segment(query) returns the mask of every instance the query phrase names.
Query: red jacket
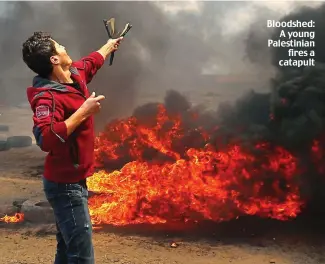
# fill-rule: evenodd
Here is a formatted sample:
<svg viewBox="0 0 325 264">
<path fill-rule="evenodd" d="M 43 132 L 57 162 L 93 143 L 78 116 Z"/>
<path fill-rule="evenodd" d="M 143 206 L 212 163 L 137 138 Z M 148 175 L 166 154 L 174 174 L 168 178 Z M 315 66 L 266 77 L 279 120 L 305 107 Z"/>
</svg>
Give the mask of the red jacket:
<svg viewBox="0 0 325 264">
<path fill-rule="evenodd" d="M 70 69 L 71 77 L 74 81 L 79 83 L 80 91 L 71 86 L 65 85 L 37 76 L 34 78 L 32 87 L 27 88 L 27 96 L 34 114 L 33 117 L 34 124 L 33 131 L 37 144 L 43 151 L 48 152 L 45 162 L 44 177 L 49 180 L 59 183 L 75 183 L 88 177 L 93 173 L 94 155 L 94 121 L 92 116 L 85 121 L 69 136 L 67 136 L 67 128 L 64 122 L 67 119 L 79 108 L 90 94 L 86 85 L 90 82 L 97 71 L 104 63 L 104 58 L 97 52 L 93 52 L 88 56 L 83 58 L 79 61 L 73 63 Z"/>
</svg>

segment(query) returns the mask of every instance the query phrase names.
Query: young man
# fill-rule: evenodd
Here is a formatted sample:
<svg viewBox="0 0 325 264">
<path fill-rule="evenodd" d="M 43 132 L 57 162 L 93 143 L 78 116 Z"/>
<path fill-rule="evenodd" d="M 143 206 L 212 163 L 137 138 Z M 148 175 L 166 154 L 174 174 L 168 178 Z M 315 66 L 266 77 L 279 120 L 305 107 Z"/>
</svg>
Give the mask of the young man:
<svg viewBox="0 0 325 264">
<path fill-rule="evenodd" d="M 90 95 L 87 85 L 104 63 L 104 61 L 112 52 L 117 50 L 122 38 L 109 40 L 103 47 L 78 61 L 72 62 L 64 47 L 56 42 L 48 33 L 36 32 L 25 41 L 22 49 L 23 59 L 29 68 L 37 74 L 33 81 L 32 87 L 27 88 L 27 96 L 34 114 L 33 118 L 34 124 L 33 131 L 37 144 L 43 151 L 48 152 L 45 163 L 43 182 L 45 194 L 54 211 L 57 228 L 57 250 L 54 264 L 94 264 L 94 256 L 92 238 L 92 227 L 88 207 L 88 192 L 86 184 L 86 178 L 92 175 L 94 156 L 94 124 L 93 115 L 100 110 L 100 102 L 105 97 L 101 95 L 96 97 L 94 93 Z"/>
</svg>

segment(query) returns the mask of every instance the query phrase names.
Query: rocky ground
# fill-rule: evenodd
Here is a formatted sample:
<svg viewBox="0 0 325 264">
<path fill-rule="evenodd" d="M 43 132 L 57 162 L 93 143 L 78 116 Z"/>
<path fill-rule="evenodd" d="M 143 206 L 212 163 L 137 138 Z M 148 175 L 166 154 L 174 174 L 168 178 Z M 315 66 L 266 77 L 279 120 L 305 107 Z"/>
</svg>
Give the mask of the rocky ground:
<svg viewBox="0 0 325 264">
<path fill-rule="evenodd" d="M 139 264 L 224 264 L 228 263 L 255 264 L 273 263 L 282 264 L 320 264 L 325 263 L 324 233 L 325 235 L 324 219 L 302 217 L 291 222 L 281 222 L 251 218 L 245 218 L 222 224 L 204 223 L 192 230 L 184 229 L 176 231 L 169 230 L 165 227 L 147 226 L 132 226 L 121 228 L 106 227 L 101 230 L 95 231 L 94 240 L 96 259 L 96 263 Z M 34 145 L 26 148 L 14 149 L 0 152 L 0 217 L 11 210 L 13 202 L 26 199 L 44 199 L 40 178 L 44 154 Z M 52 263 L 56 243 L 53 226 L 27 223 L 17 224 L 0 223 L 1 246 L 0 251 L 0 264 L 10 263 L 33 264 Z M 4 115 L 0 116 L 0 122 L 4 122 L 6 115 L 7 124 L 13 126 L 19 135 L 30 135 L 30 121 L 27 117 L 29 113 L 22 109 L 6 110 Z"/>
</svg>

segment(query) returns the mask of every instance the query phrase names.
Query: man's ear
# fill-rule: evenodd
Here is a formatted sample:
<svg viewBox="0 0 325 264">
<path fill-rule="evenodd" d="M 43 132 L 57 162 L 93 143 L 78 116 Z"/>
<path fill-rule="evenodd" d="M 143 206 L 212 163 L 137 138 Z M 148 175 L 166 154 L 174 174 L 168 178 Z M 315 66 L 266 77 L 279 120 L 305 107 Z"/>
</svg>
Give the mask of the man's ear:
<svg viewBox="0 0 325 264">
<path fill-rule="evenodd" d="M 55 56 L 51 56 L 50 59 L 51 63 L 55 65 L 58 65 L 59 64 L 59 60 L 58 56 L 54 55 Z"/>
</svg>

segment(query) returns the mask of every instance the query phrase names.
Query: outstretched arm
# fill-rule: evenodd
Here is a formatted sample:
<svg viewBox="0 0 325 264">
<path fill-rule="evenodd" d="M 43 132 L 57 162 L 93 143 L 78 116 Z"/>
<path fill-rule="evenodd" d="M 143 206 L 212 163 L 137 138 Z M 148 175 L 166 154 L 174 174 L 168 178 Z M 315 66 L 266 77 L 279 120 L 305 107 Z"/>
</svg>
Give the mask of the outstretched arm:
<svg viewBox="0 0 325 264">
<path fill-rule="evenodd" d="M 105 59 L 113 52 L 117 50 L 120 43 L 123 38 L 119 38 L 117 39 L 109 39 L 105 45 L 104 45 L 98 50 L 92 53 L 78 61 L 74 62 L 73 65 L 75 67 L 79 70 L 84 70 L 83 78 L 85 79 L 87 84 L 90 83 L 94 76 L 104 63 Z"/>
</svg>

